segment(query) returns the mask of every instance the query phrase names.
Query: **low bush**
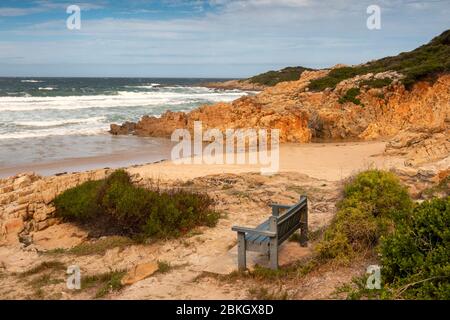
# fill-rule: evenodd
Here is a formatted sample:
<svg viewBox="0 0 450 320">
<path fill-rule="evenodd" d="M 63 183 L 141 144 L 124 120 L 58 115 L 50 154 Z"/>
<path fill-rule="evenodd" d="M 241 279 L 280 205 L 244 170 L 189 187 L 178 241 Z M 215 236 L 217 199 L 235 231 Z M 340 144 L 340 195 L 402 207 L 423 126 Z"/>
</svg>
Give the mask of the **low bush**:
<svg viewBox="0 0 450 320">
<path fill-rule="evenodd" d="M 204 225 L 213 227 L 216 223 L 220 215 L 213 210 L 213 201 L 207 194 L 197 193 L 176 189 L 167 191 L 159 190 L 148 190 L 133 185 L 127 172 L 123 170 L 117 170 L 104 180 L 92 182 L 87 182 L 64 192 L 55 199 L 56 215 L 68 220 L 96 226 L 100 231 L 100 235 L 112 234 L 130 236 L 136 238 L 149 237 L 158 238 L 177 237 L 198 226 Z"/>
<path fill-rule="evenodd" d="M 295 81 L 300 79 L 302 73 L 307 70 L 313 70 L 311 69 L 302 67 L 288 67 L 278 71 L 271 71 L 257 75 L 248 79 L 249 82 L 268 86 L 274 86 L 280 82 L 289 81 Z"/>
<path fill-rule="evenodd" d="M 413 204 L 406 189 L 392 173 L 376 170 L 369 170 L 359 174 L 345 185 L 343 198 L 337 205 L 338 211 L 330 226 L 325 232 L 322 239 L 318 244 L 316 248 L 320 260 L 334 260 L 338 262 L 347 263 L 357 254 L 373 254 L 374 248 L 378 245 L 381 236 L 390 234 L 393 230 L 396 222 L 406 218 L 410 214 Z"/>
<path fill-rule="evenodd" d="M 450 299 L 450 197 L 423 202 L 415 208 L 410 218 L 402 220 L 398 225 L 396 231 L 391 235 L 382 240 L 380 248 L 383 280 L 388 287 L 392 288 L 392 298 L 444 299 Z"/>
<path fill-rule="evenodd" d="M 102 181 L 89 181 L 75 188 L 70 189 L 55 198 L 54 203 L 58 211 L 62 216 L 71 217 L 75 219 L 85 219 L 96 215 L 100 209 L 97 200 L 97 194 L 102 184 Z"/>
<path fill-rule="evenodd" d="M 381 269 L 381 288 L 376 290 L 369 289 L 365 286 L 369 275 L 356 277 L 349 283 L 344 285 L 337 289 L 336 294 L 345 293 L 348 299 L 435 299 L 450 300 L 450 292 L 450 197 L 436 199 L 417 204 L 409 218 L 397 221 L 395 231 L 381 239 L 379 249 Z"/>
</svg>

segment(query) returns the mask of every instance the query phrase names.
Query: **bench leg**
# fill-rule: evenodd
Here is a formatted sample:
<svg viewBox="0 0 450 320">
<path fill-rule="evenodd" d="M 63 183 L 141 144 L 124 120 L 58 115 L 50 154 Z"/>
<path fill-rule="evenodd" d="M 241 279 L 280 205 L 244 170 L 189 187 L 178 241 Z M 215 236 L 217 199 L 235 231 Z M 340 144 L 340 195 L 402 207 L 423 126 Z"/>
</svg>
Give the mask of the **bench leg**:
<svg viewBox="0 0 450 320">
<path fill-rule="evenodd" d="M 270 263 L 270 268 L 273 270 L 277 270 L 278 268 L 278 244 L 277 239 L 274 238 L 270 240 L 270 249 L 269 253 Z"/>
<path fill-rule="evenodd" d="M 245 237 L 245 233 L 241 232 L 238 232 L 238 270 L 241 271 L 245 271 L 246 269 L 246 248 Z"/>
<path fill-rule="evenodd" d="M 307 247 L 308 243 L 308 213 L 307 208 L 302 214 L 300 234 L 300 245 L 303 247 Z"/>
</svg>

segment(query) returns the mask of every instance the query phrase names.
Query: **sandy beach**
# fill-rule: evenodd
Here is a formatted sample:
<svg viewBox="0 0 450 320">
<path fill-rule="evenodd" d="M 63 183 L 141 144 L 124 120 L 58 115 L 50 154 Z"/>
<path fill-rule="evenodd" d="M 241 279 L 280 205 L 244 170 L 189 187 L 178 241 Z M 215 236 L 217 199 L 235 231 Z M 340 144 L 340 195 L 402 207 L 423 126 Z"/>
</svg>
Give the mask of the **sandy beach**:
<svg viewBox="0 0 450 320">
<path fill-rule="evenodd" d="M 62 173 L 68 173 L 107 168 L 118 168 L 127 167 L 131 173 L 137 173 L 146 178 L 170 180 L 186 180 L 214 174 L 260 172 L 261 166 L 248 164 L 238 165 L 176 164 L 170 160 L 170 145 L 168 142 L 158 155 L 153 149 L 146 149 L 95 157 L 69 159 L 60 161 L 34 164 L 30 165 L 22 165 L 0 168 L 0 179 L 20 173 L 32 171 L 43 176 L 47 176 Z M 301 144 L 283 144 L 280 148 L 280 172 L 298 172 L 314 178 L 335 181 L 343 179 L 359 171 L 370 168 L 381 168 L 386 169 L 401 164 L 403 160 L 399 158 L 384 156 L 385 142 L 378 141 L 376 142 L 336 142 Z"/>
</svg>

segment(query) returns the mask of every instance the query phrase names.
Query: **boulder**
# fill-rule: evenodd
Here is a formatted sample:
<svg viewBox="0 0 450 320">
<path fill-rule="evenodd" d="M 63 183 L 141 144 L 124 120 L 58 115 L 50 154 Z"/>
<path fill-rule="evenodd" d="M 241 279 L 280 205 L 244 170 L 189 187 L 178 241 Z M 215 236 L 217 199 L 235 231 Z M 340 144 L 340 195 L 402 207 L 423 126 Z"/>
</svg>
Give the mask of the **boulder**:
<svg viewBox="0 0 450 320">
<path fill-rule="evenodd" d="M 126 122 L 121 125 L 113 124 L 110 125 L 110 133 L 114 135 L 125 135 L 133 133 L 135 129 L 136 125 L 135 123 L 131 122 Z"/>
</svg>

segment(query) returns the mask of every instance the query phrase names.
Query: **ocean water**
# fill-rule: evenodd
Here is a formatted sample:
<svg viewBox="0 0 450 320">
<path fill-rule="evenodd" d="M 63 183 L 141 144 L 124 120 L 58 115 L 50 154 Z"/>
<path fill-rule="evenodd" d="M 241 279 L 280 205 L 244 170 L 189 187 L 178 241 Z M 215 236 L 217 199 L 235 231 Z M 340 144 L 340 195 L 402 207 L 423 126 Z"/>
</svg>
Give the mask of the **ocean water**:
<svg viewBox="0 0 450 320">
<path fill-rule="evenodd" d="M 251 93 L 238 90 L 219 90 L 200 87 L 201 83 L 223 79 L 168 79 L 146 78 L 33 78 L 0 78 L 0 167 L 11 167 L 18 164 L 39 163 L 71 158 L 93 157 L 132 150 L 142 150 L 142 144 L 149 140 L 114 138 L 107 133 L 110 123 L 121 123 L 125 121 L 137 121 L 144 115 L 159 116 L 167 110 L 178 111 L 189 111 L 201 105 L 223 101 L 228 102 Z M 155 141 L 149 144 L 155 149 Z"/>
</svg>

